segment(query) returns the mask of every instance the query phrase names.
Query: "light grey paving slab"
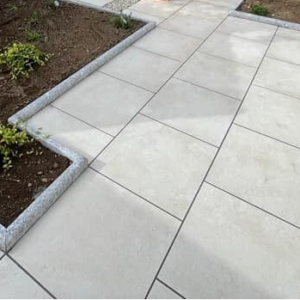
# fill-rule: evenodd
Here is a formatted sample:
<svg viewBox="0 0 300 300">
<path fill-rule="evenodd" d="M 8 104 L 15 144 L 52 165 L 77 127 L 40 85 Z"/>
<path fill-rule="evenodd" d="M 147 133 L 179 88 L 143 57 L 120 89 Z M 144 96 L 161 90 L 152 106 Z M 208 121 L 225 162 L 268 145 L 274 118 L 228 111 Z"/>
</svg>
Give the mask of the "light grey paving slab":
<svg viewBox="0 0 300 300">
<path fill-rule="evenodd" d="M 300 226 L 299 218 L 300 212 L 300 205 L 299 201 L 300 187 L 299 183 L 300 177 L 300 153 L 299 149 L 287 145 L 249 130 L 233 125 L 207 177 L 207 181 L 249 202 L 294 224 Z"/>
<path fill-rule="evenodd" d="M 160 282 L 156 280 L 147 298 L 148 299 L 183 299 L 175 293 L 170 289 Z"/>
<path fill-rule="evenodd" d="M 34 128 L 39 128 L 40 132 L 46 135 L 51 135 L 51 138 L 70 148 L 84 156 L 90 161 L 97 156 L 102 149 L 111 141 L 112 137 L 64 113 L 53 107 L 48 106 L 28 121 L 28 124 Z"/>
<path fill-rule="evenodd" d="M 181 8 L 188 0 L 180 0 L 168 1 L 146 0 L 141 0 L 136 4 L 130 7 L 131 10 L 133 10 L 144 13 L 162 18 L 166 18 L 168 17 Z"/>
<path fill-rule="evenodd" d="M 104 73 L 111 75 L 144 88 L 150 91 L 155 92 L 169 79 L 176 70 L 180 67 L 181 63 L 177 61 L 140 49 L 134 47 L 130 47 L 100 69 Z"/>
<path fill-rule="evenodd" d="M 261 88 L 260 87 L 252 86 L 249 91 L 236 119 L 235 118 L 235 123 L 239 124 L 280 140 L 300 148 L 300 138 L 299 134 L 300 122 L 300 102 L 298 99 L 290 97 Z"/>
<path fill-rule="evenodd" d="M 7 256 L 0 260 L 0 298 L 3 299 L 51 299 L 50 295 L 47 293 L 32 279 L 22 270 L 10 259 Z"/>
<path fill-rule="evenodd" d="M 231 35 L 220 33 L 222 32 L 214 32 L 205 42 L 199 49 L 199 51 L 205 53 L 213 55 L 234 61 L 255 67 L 258 67 L 266 51 L 268 46 L 267 44 L 245 39 Z"/>
<path fill-rule="evenodd" d="M 62 197 L 12 251 L 11 255 L 55 294 L 59 298 L 143 298 L 146 294 L 166 252 L 175 234 L 180 222 L 107 179 L 91 170 L 87 170 L 77 182 Z"/>
<path fill-rule="evenodd" d="M 262 42 L 269 44 L 276 31 L 277 27 L 272 25 L 262 23 L 244 19 L 232 17 L 228 17 L 221 25 L 217 30 L 218 31 L 240 37 L 245 38 Z"/>
<path fill-rule="evenodd" d="M 300 84 L 299 86 L 300 78 L 300 66 L 270 58 L 266 57 L 263 61 L 261 66 L 254 81 L 254 84 L 263 87 L 270 89 L 274 91 L 294 97 L 300 98 Z"/>
<path fill-rule="evenodd" d="M 220 145 L 229 127 L 240 104 L 240 102 L 231 98 L 210 91 L 182 81 L 174 78 L 167 83 L 141 112 L 171 126 L 187 133 L 216 146 Z"/>
<path fill-rule="evenodd" d="M 196 52 L 179 70 L 174 76 L 178 78 L 198 85 L 240 100 L 243 98 L 249 86 L 256 71 L 256 68 L 244 65 L 221 58 L 209 55 L 204 53 Z"/>
<path fill-rule="evenodd" d="M 160 24 L 159 27 L 174 31 L 183 34 L 191 36 L 202 39 L 206 39 L 215 29 L 220 23 L 220 21 L 207 20 L 191 14 L 185 13 L 181 10 Z"/>
<path fill-rule="evenodd" d="M 132 10 L 130 8 L 123 11 L 125 14 L 129 15 L 133 18 L 139 18 L 149 22 L 153 22 L 157 24 L 162 23 L 160 22 L 164 21 L 164 18 L 158 17 L 159 16 L 154 16 L 144 13 Z"/>
<path fill-rule="evenodd" d="M 300 47 L 300 40 L 287 38 L 278 36 L 276 36 L 272 42 L 268 51 L 267 56 L 278 59 L 286 61 L 292 63 L 300 65 L 300 55 L 299 51 Z"/>
<path fill-rule="evenodd" d="M 241 298 L 299 298 L 300 294 L 299 276 L 300 266 L 299 258 L 300 244 L 300 231 L 293 227 L 271 216 L 252 206 L 209 185 L 204 184 L 180 232 L 159 276 L 165 282 L 187 298 Z"/>
<path fill-rule="evenodd" d="M 183 35 L 172 31 L 159 28 L 153 30 L 143 38 L 136 42 L 133 46 L 143 49 L 177 60 L 184 62 L 195 50 L 199 47 L 203 40 L 198 39 L 193 37 Z"/>
<path fill-rule="evenodd" d="M 116 135 L 142 107 L 152 96 L 153 94 L 137 87 L 99 72 L 95 72 L 89 77 L 66 93 L 53 103 L 53 105 L 90 124 L 112 135 Z"/>
<path fill-rule="evenodd" d="M 209 167 L 216 152 L 216 148 L 195 139 L 150 119 L 139 115 L 125 129 L 111 145 L 93 162 L 92 167 L 155 204 L 178 217 L 183 218 Z"/>
<path fill-rule="evenodd" d="M 221 6 L 214 5 L 207 3 L 199 1 L 191 1 L 191 2 L 181 9 L 181 13 L 188 14 L 208 20 L 218 21 L 222 21 L 225 17 L 226 18 L 229 12 L 229 9 L 225 7 Z"/>
<path fill-rule="evenodd" d="M 215 5 L 224 6 L 229 8 L 234 9 L 241 3 L 241 0 L 198 0 L 196 1 L 201 1 Z"/>
<path fill-rule="evenodd" d="M 289 29 L 281 27 L 279 27 L 277 31 L 276 35 L 279 36 L 287 38 L 296 40 L 300 40 L 300 32 L 296 30 Z"/>
</svg>

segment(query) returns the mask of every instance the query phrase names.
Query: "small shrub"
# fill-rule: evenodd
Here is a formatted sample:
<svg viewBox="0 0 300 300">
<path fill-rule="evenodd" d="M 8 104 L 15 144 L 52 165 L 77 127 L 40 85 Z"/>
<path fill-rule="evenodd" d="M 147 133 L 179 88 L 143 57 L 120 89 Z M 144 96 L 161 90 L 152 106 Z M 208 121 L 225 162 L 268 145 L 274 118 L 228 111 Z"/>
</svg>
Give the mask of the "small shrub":
<svg viewBox="0 0 300 300">
<path fill-rule="evenodd" d="M 124 14 L 121 10 L 121 14 L 112 18 L 112 24 L 117 28 L 127 29 L 132 27 L 132 23 L 131 14 L 129 15 Z"/>
<path fill-rule="evenodd" d="M 260 5 L 255 5 L 251 7 L 251 13 L 258 15 L 265 16 L 269 14 L 269 10 L 268 7 Z"/>
<path fill-rule="evenodd" d="M 0 65 L 5 65 L 10 72 L 12 79 L 15 79 L 21 76 L 29 77 L 29 73 L 34 70 L 34 66 L 44 66 L 49 59 L 51 54 L 46 54 L 31 44 L 15 43 L 10 47 L 9 46 L 4 53 L 0 53 Z"/>
<path fill-rule="evenodd" d="M 30 24 L 34 26 L 38 24 L 39 23 L 39 19 L 38 14 L 35 10 L 30 18 L 29 23 L 30 21 Z"/>
<path fill-rule="evenodd" d="M 48 7 L 52 9 L 55 9 L 59 7 L 59 2 L 56 0 L 50 0 L 48 3 Z"/>
<path fill-rule="evenodd" d="M 24 154 L 23 147 L 29 145 L 33 142 L 33 139 L 29 137 L 25 131 L 19 131 L 16 126 L 5 126 L 0 123 L 0 161 L 2 161 L 2 167 L 5 171 L 11 168 L 13 164 L 12 162 L 14 158 L 21 158 Z"/>
<path fill-rule="evenodd" d="M 27 41 L 30 42 L 37 42 L 41 40 L 41 35 L 37 32 L 34 30 L 26 30 L 25 34 L 26 38 Z"/>
</svg>

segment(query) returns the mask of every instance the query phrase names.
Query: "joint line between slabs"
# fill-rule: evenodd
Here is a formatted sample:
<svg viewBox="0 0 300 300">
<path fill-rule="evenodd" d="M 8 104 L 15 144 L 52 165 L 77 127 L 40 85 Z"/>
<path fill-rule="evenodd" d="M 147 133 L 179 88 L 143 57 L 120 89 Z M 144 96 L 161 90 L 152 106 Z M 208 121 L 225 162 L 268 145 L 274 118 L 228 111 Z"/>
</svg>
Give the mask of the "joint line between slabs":
<svg viewBox="0 0 300 300">
<path fill-rule="evenodd" d="M 169 289 L 180 297 L 180 298 L 185 299 L 186 299 L 185 297 L 178 292 L 173 288 L 171 287 L 160 279 L 158 277 L 157 280 L 159 282 L 167 288 Z"/>
<path fill-rule="evenodd" d="M 178 231 L 177 231 L 173 240 L 163 260 L 149 289 L 147 293 L 145 298 L 147 298 L 153 286 L 156 279 L 157 279 L 160 272 L 173 246 L 177 238 L 192 207 L 210 171 L 224 143 L 231 128 L 234 123 L 235 119 L 239 112 L 246 97 L 262 63 L 271 44 L 278 30 L 278 26 L 272 37 L 261 61 L 254 74 L 252 79 L 238 108 L 226 133 L 223 139 L 219 148 L 218 148 L 216 153 L 203 179 L 190 205 L 184 217 L 182 222 L 179 227 Z M 223 23 L 228 17 L 228 15 L 211 34 L 206 38 L 208 39 Z"/>
</svg>

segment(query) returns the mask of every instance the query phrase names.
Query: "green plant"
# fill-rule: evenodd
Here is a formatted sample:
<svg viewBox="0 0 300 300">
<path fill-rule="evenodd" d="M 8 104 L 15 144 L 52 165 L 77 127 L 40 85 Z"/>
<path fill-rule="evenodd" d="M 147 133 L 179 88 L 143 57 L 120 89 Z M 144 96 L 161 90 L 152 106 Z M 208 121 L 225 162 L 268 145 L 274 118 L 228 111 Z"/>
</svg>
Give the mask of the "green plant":
<svg viewBox="0 0 300 300">
<path fill-rule="evenodd" d="M 37 25 L 39 23 L 39 19 L 37 11 L 34 11 L 32 15 L 33 16 L 31 16 L 29 21 L 31 25 Z"/>
<path fill-rule="evenodd" d="M 251 7 L 251 13 L 258 15 L 265 16 L 269 14 L 269 10 L 268 7 L 261 5 L 255 5 Z"/>
<path fill-rule="evenodd" d="M 26 38 L 27 41 L 30 42 L 37 42 L 41 40 L 41 36 L 37 31 L 33 30 L 26 30 L 25 34 Z"/>
<path fill-rule="evenodd" d="M 6 126 L 0 123 L 0 161 L 2 161 L 2 167 L 5 171 L 12 167 L 12 160 L 15 158 L 21 158 L 24 154 L 23 148 L 28 145 L 30 145 L 33 141 L 33 139 L 29 137 L 25 131 L 18 130 L 16 126 Z"/>
<path fill-rule="evenodd" d="M 50 0 L 48 3 L 48 7 L 52 9 L 56 9 L 59 5 L 59 2 L 56 0 Z"/>
<path fill-rule="evenodd" d="M 121 11 L 120 15 L 116 16 L 111 19 L 113 25 L 117 28 L 127 29 L 131 27 L 132 27 L 132 22 L 131 15 L 132 14 L 128 15 L 125 14 Z"/>
<path fill-rule="evenodd" d="M 43 52 L 31 44 L 18 43 L 14 43 L 12 46 L 7 48 L 5 52 L 0 53 L 0 65 L 6 65 L 13 80 L 21 76 L 29 77 L 29 73 L 34 70 L 34 66 L 44 66 L 49 59 L 50 55 Z"/>
<path fill-rule="evenodd" d="M 16 5 L 9 3 L 9 5 L 8 3 L 6 7 L 10 10 L 17 10 L 18 9 Z"/>
</svg>

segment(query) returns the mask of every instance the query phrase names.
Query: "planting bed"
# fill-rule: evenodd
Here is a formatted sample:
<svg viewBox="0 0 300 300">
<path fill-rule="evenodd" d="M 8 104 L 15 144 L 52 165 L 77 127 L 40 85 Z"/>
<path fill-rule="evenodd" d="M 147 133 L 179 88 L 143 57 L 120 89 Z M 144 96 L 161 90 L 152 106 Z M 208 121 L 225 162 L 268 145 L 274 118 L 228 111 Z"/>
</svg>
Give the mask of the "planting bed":
<svg viewBox="0 0 300 300">
<path fill-rule="evenodd" d="M 60 2 L 59 8 L 49 8 L 49 0 L 1 0 L 0 11 L 0 52 L 3 52 L 5 48 L 15 42 L 28 42 L 26 38 L 26 31 L 37 31 L 42 39 L 31 43 L 46 53 L 50 53 L 51 57 L 45 66 L 35 69 L 28 78 L 11 79 L 8 70 L 0 65 L 0 123 L 6 124 L 9 117 L 52 88 L 84 66 L 143 26 L 143 22 L 133 21 L 131 29 L 116 29 L 111 22 L 112 14 L 72 4 Z M 13 160 L 13 167 L 6 172 L 0 164 L 0 224 L 7 227 L 34 201 L 37 196 L 67 169 L 71 162 L 66 158 L 51 151 L 36 141 L 28 148 L 23 150 L 24 155 L 22 158 Z M 33 24 L 32 19 L 34 13 L 37 17 L 37 24 Z M 26 154 L 27 150 L 33 150 L 33 154 Z"/>
<path fill-rule="evenodd" d="M 237 10 L 249 13 L 253 12 L 252 11 L 252 7 L 256 5 L 267 7 L 269 12 L 266 16 L 272 18 L 291 22 L 296 23 L 300 23 L 300 0 L 245 0 Z"/>
</svg>

